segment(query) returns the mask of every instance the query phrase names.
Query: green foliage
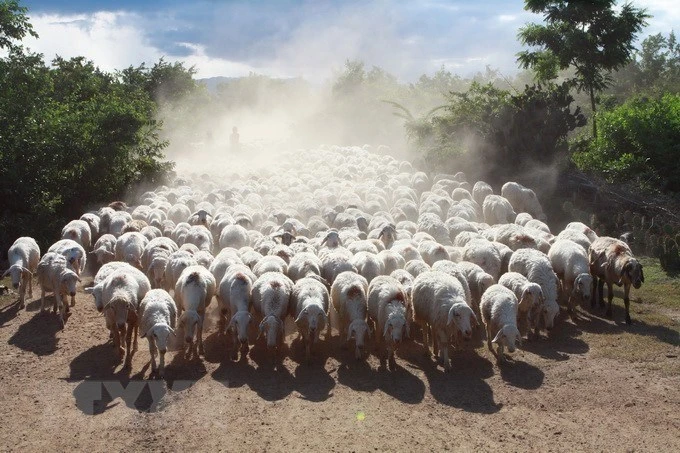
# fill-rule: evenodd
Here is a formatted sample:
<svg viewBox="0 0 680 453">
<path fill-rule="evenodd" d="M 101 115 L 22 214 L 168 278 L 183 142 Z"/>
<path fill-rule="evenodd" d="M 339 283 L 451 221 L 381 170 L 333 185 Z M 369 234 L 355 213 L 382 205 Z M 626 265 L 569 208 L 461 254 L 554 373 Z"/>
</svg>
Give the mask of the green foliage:
<svg viewBox="0 0 680 453">
<path fill-rule="evenodd" d="M 542 86 L 526 86 L 524 91 L 514 94 L 488 84 L 484 85 L 473 83 L 470 89 L 463 93 L 452 93 L 444 115 L 408 122 L 405 126 L 418 147 L 425 153 L 428 166 L 432 168 L 453 170 L 454 163 L 459 169 L 495 182 L 521 174 L 536 165 L 549 165 L 566 152 L 566 136 L 572 130 L 585 124 L 585 119 L 578 108 L 571 110 L 572 98 L 567 84 Z"/>
<path fill-rule="evenodd" d="M 51 68 L 44 65 L 41 55 L 27 54 L 19 48 L 13 48 L 7 57 L 0 60 L 0 197 L 4 200 L 0 220 L 1 241 L 3 245 L 19 235 L 32 235 L 44 243 L 54 239 L 53 235 L 69 218 L 76 218 L 90 206 L 121 197 L 139 183 L 158 184 L 172 165 L 162 162 L 165 143 L 158 138 L 159 125 L 154 119 L 157 108 L 151 97 L 142 90 L 121 82 L 113 75 L 101 72 L 90 62 L 81 57 L 68 60 L 56 57 Z"/>
<path fill-rule="evenodd" d="M 610 183 L 631 183 L 635 186 L 649 191 L 680 192 L 680 112 L 680 95 L 668 94 L 658 99 L 643 97 L 634 98 L 611 110 L 599 114 L 601 132 L 597 139 L 583 143 L 573 155 L 573 160 L 581 170 L 602 176 Z"/>
<path fill-rule="evenodd" d="M 33 30 L 32 26 L 29 22 L 26 13 L 29 9 L 19 6 L 18 0 L 0 0 L 0 49 L 7 49 L 11 50 L 16 48 L 14 41 L 19 41 L 27 35 L 38 36 Z"/>
<path fill-rule="evenodd" d="M 591 99 L 591 106 L 594 113 L 596 102 L 595 93 L 603 90 L 613 83 L 609 72 L 622 68 L 630 59 L 634 49 L 633 42 L 636 36 L 641 30 L 649 16 L 644 9 L 638 9 L 627 3 L 621 6 L 617 14 L 615 7 L 615 0 L 579 1 L 549 0 L 525 0 L 525 9 L 543 15 L 546 25 L 528 24 L 520 29 L 518 36 L 522 44 L 533 47 L 518 54 L 518 61 L 522 68 L 532 68 L 540 81 L 552 80 L 556 77 L 558 69 L 562 70 L 572 67 L 576 73 L 570 80 L 579 90 L 588 92 Z M 593 135 L 597 137 L 597 128 L 593 119 Z"/>
</svg>

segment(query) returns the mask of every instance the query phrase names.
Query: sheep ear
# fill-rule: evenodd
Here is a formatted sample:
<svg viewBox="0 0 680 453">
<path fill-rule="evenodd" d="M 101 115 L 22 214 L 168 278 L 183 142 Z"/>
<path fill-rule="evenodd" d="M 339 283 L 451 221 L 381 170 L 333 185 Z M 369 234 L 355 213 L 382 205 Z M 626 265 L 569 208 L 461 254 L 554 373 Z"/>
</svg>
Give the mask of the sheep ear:
<svg viewBox="0 0 680 453">
<path fill-rule="evenodd" d="M 170 334 L 174 336 L 175 338 L 176 336 L 175 330 L 171 327 L 169 327 Z"/>
<path fill-rule="evenodd" d="M 501 339 L 503 335 L 503 334 L 502 330 L 499 330 L 495 337 L 492 341 L 492 343 L 498 343 Z"/>
<path fill-rule="evenodd" d="M 2 275 L 2 279 L 3 278 L 8 275 L 9 275 L 10 271 L 9 267 Z"/>
<path fill-rule="evenodd" d="M 92 294 L 94 290 L 95 287 L 93 286 L 91 287 L 87 287 L 83 289 L 84 293 L 88 294 Z"/>
<path fill-rule="evenodd" d="M 347 341 L 349 341 L 351 340 L 353 333 L 356 337 L 356 332 L 354 328 L 350 328 L 348 331 L 347 337 Z"/>
<path fill-rule="evenodd" d="M 455 312 L 453 308 L 453 306 L 449 311 L 448 313 L 447 324 L 446 324 L 449 328 L 453 325 L 454 321 Z"/>
<path fill-rule="evenodd" d="M 384 328 L 383 335 L 385 337 L 387 337 L 389 332 L 390 331 L 392 327 L 391 323 L 388 322 L 385 326 Z"/>
<path fill-rule="evenodd" d="M 257 339 L 261 338 L 264 333 L 265 323 L 265 319 L 264 319 L 260 322 L 259 327 L 259 333 L 257 337 Z"/>
<path fill-rule="evenodd" d="M 299 314 L 295 320 L 295 323 L 298 324 L 302 322 L 306 313 L 306 309 L 303 309 Z"/>
<path fill-rule="evenodd" d="M 479 322 L 475 313 L 472 310 L 471 316 L 472 314 L 471 319 L 473 326 L 474 327 L 479 325 Z"/>
<path fill-rule="evenodd" d="M 330 236 L 326 235 L 323 240 L 321 244 L 321 246 L 322 246 L 327 243 L 327 242 L 329 238 L 329 237 Z"/>
<path fill-rule="evenodd" d="M 515 332 L 517 337 L 517 342 L 520 346 L 522 345 L 523 341 L 521 334 L 519 331 L 519 329 L 515 328 Z"/>
<path fill-rule="evenodd" d="M 384 228 L 379 234 L 378 239 L 380 239 L 384 234 Z"/>
</svg>

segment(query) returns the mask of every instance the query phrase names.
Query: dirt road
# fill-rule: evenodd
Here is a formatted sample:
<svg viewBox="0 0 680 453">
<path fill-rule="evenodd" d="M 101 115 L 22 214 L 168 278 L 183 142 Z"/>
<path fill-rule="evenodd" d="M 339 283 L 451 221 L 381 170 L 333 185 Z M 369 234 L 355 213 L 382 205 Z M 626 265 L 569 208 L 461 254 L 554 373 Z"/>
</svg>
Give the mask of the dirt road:
<svg viewBox="0 0 680 453">
<path fill-rule="evenodd" d="M 583 313 L 580 321 L 561 320 L 550 339 L 536 340 L 514 355 L 514 361 L 499 368 L 481 342 L 474 348 L 454 353 L 454 371 L 446 374 L 425 356 L 420 343 L 407 344 L 399 355 L 395 372 L 384 370 L 373 354 L 365 364 L 354 361 L 352 351 L 341 350 L 338 337 L 322 345 L 312 365 L 303 362 L 304 353 L 291 330 L 283 366 L 274 370 L 268 356 L 256 345 L 248 361 L 232 362 L 227 357 L 227 341 L 208 326 L 205 359 L 188 361 L 170 352 L 165 380 L 148 380 L 150 370 L 147 340 L 140 339 L 131 372 L 120 369 L 101 317 L 95 310 L 90 297 L 79 292 L 73 314 L 62 332 L 52 314 L 39 314 L 39 300 L 30 301 L 25 312 L 13 304 L 0 308 L 0 416 L 0 451 L 126 450 L 297 451 L 305 449 L 339 451 L 405 451 L 409 449 L 487 451 L 680 451 L 680 379 L 676 330 L 639 322 L 629 327 Z M 617 340 L 630 336 L 660 343 L 659 357 L 630 360 L 614 359 L 609 352 L 631 344 Z"/>
</svg>

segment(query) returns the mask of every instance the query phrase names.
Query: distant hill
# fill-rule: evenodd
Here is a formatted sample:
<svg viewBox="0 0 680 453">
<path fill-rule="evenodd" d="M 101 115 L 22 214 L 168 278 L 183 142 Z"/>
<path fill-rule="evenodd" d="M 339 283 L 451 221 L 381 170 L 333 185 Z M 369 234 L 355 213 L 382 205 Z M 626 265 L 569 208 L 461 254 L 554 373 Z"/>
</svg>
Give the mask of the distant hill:
<svg viewBox="0 0 680 453">
<path fill-rule="evenodd" d="M 230 77 L 219 76 L 215 77 L 197 79 L 197 82 L 201 83 L 206 85 L 207 89 L 211 92 L 215 92 L 218 85 L 223 83 L 227 83 L 240 79 L 237 77 Z"/>
</svg>

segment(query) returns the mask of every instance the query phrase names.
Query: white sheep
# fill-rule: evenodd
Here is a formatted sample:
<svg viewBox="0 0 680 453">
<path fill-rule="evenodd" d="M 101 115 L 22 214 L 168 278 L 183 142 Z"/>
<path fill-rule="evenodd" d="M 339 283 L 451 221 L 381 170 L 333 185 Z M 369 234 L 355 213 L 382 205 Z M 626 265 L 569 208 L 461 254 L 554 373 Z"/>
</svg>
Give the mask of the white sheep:
<svg viewBox="0 0 680 453">
<path fill-rule="evenodd" d="M 487 345 L 490 351 L 496 355 L 498 362 L 505 362 L 504 348 L 506 347 L 510 353 L 515 351 L 516 345 L 521 344 L 521 335 L 517 326 L 517 322 L 518 302 L 514 292 L 504 286 L 496 284 L 490 287 L 482 296 L 480 307 L 482 318 L 486 328 L 487 341 Z M 492 343 L 496 343 L 498 346 L 497 354 L 493 351 Z"/>
<path fill-rule="evenodd" d="M 80 220 L 87 222 L 90 228 L 91 236 L 91 240 L 95 241 L 94 240 L 99 237 L 100 233 L 100 224 L 101 220 L 99 216 L 93 213 L 86 213 L 80 216 Z"/>
<path fill-rule="evenodd" d="M 484 200 L 482 207 L 484 219 L 484 221 L 490 225 L 502 224 L 515 222 L 516 213 L 511 204 L 505 197 L 497 195 L 488 195 Z"/>
<path fill-rule="evenodd" d="M 512 205 L 516 212 L 526 212 L 532 215 L 534 219 L 544 221 L 547 219 L 534 191 L 516 182 L 506 182 L 501 189 L 501 195 L 507 199 Z"/>
<path fill-rule="evenodd" d="M 576 243 L 582 247 L 587 254 L 589 248 L 591 244 L 591 240 L 584 233 L 577 231 L 573 229 L 565 229 L 558 234 L 555 238 L 555 241 L 560 240 L 570 240 Z"/>
<path fill-rule="evenodd" d="M 467 303 L 464 289 L 459 280 L 448 274 L 438 271 L 430 271 L 417 276 L 413 283 L 412 296 L 415 322 L 419 324 L 423 332 L 423 342 L 429 356 L 428 328 L 432 340 L 434 353 L 447 371 L 452 370 L 448 351 L 451 340 L 457 345 L 459 336 L 466 340 L 472 338 L 472 328 L 479 323 L 474 313 Z"/>
<path fill-rule="evenodd" d="M 555 241 L 552 245 L 548 254 L 553 269 L 562 283 L 562 291 L 568 300 L 567 306 L 572 317 L 576 316 L 575 310 L 576 300 L 578 299 L 583 303 L 589 303 L 593 289 L 593 279 L 590 273 L 590 269 L 588 256 L 581 246 L 570 240 L 563 239 Z"/>
<path fill-rule="evenodd" d="M 338 314 L 340 335 L 348 343 L 353 337 L 355 341 L 355 358 L 360 361 L 364 355 L 364 350 L 369 334 L 368 325 L 366 321 L 367 313 L 367 299 L 368 283 L 365 278 L 351 271 L 347 271 L 338 275 L 331 288 L 331 300 L 336 313 Z"/>
<path fill-rule="evenodd" d="M 61 237 L 63 239 L 70 239 L 78 243 L 87 251 L 91 249 L 93 235 L 89 223 L 83 220 L 72 220 L 63 227 Z"/>
<path fill-rule="evenodd" d="M 289 310 L 290 300 L 294 284 L 290 279 L 281 273 L 273 272 L 263 274 L 254 282 L 252 292 L 252 300 L 254 312 L 258 315 L 261 320 L 259 324 L 259 333 L 258 338 L 265 335 L 267 348 L 274 353 L 275 361 L 278 354 L 279 348 L 283 345 L 285 333 L 284 322 Z"/>
<path fill-rule="evenodd" d="M 242 357 L 246 356 L 249 350 L 248 341 L 248 328 L 251 324 L 253 320 L 250 310 L 252 305 L 251 297 L 253 284 L 257 277 L 244 265 L 235 264 L 229 270 L 219 285 L 218 298 L 219 307 L 222 314 L 229 313 L 231 317 L 227 326 L 227 331 L 231 331 L 233 340 L 232 343 L 233 348 L 231 357 L 233 361 L 238 359 L 238 346 L 240 343 Z"/>
<path fill-rule="evenodd" d="M 66 313 L 70 310 L 63 299 L 68 295 L 71 297 L 71 305 L 74 305 L 77 283 L 81 281 L 80 278 L 70 265 L 64 256 L 56 252 L 47 252 L 41 259 L 38 264 L 36 270 L 37 281 L 41 288 L 41 312 L 45 311 L 45 293 L 51 290 L 54 294 L 53 314 L 59 310 L 60 315 L 59 319 L 61 327 L 63 328 L 66 320 Z"/>
<path fill-rule="evenodd" d="M 394 270 L 403 269 L 405 264 L 405 259 L 398 253 L 392 250 L 383 250 L 378 253 L 378 258 L 382 261 L 383 267 L 383 274 L 387 275 L 391 274 Z"/>
<path fill-rule="evenodd" d="M 543 309 L 543 294 L 540 286 L 536 283 L 532 283 L 522 274 L 515 272 L 507 272 L 501 276 L 497 283 L 513 291 L 518 301 L 518 312 L 517 325 L 523 338 L 525 335 L 526 337 L 532 318 L 540 317 Z"/>
<path fill-rule="evenodd" d="M 175 289 L 176 284 L 182 273 L 185 269 L 191 266 L 198 265 L 197 261 L 193 257 L 190 253 L 179 249 L 177 252 L 173 252 L 168 258 L 165 269 L 163 280 L 165 286 L 164 289 L 169 292 Z"/>
<path fill-rule="evenodd" d="M 342 247 L 336 247 L 321 255 L 322 264 L 321 275 L 331 286 L 335 279 L 341 272 L 348 271 L 358 272 L 356 268 L 351 262 L 353 257 L 352 254 Z"/>
<path fill-rule="evenodd" d="M 388 361 L 391 369 L 396 369 L 395 352 L 403 341 L 409 337 L 408 298 L 402 285 L 394 278 L 387 276 L 379 276 L 372 281 L 368 288 L 368 318 L 372 322 L 376 343 L 380 350 L 384 344 L 385 354 L 381 353 L 381 362 Z"/>
<path fill-rule="evenodd" d="M 165 290 L 159 289 L 153 289 L 146 294 L 140 304 L 139 309 L 139 332 L 141 338 L 147 338 L 150 352 L 152 373 L 157 373 L 159 377 L 163 378 L 165 369 L 165 353 L 167 352 L 170 336 L 175 336 L 174 330 L 176 325 L 177 311 L 175 303 L 173 299 Z M 156 354 L 159 353 L 159 366 L 156 365 Z"/>
<path fill-rule="evenodd" d="M 363 251 L 355 254 L 349 262 L 356 268 L 358 273 L 364 277 L 369 283 L 376 277 L 383 273 L 382 262 L 377 256 L 378 255 L 368 252 L 363 252 Z"/>
<path fill-rule="evenodd" d="M 189 346 L 190 354 L 192 349 L 194 356 L 204 355 L 203 340 L 203 326 L 206 309 L 209 305 L 216 291 L 216 283 L 214 277 L 210 271 L 199 265 L 185 267 L 176 283 L 174 290 L 174 299 L 177 305 L 179 315 L 179 325 L 184 328 L 185 341 Z M 195 334 L 197 342 L 193 343 Z"/>
<path fill-rule="evenodd" d="M 598 237 L 595 231 L 593 231 L 590 227 L 585 224 L 581 222 L 571 222 L 565 226 L 564 230 L 573 230 L 581 233 L 588 237 L 591 243 L 595 241 Z"/>
<path fill-rule="evenodd" d="M 127 232 L 118 237 L 115 248 L 115 257 L 117 261 L 124 261 L 139 269 L 144 270 L 142 263 L 142 256 L 144 253 L 145 248 L 149 241 L 145 236 L 138 232 Z"/>
<path fill-rule="evenodd" d="M 212 252 L 214 244 L 213 237 L 211 233 L 208 228 L 203 225 L 193 225 L 188 231 L 184 239 L 184 243 L 188 243 L 193 244 L 197 246 L 199 250 Z"/>
<path fill-rule="evenodd" d="M 210 213 L 203 209 L 199 209 L 199 210 L 192 214 L 187 221 L 190 225 L 202 225 L 209 228 L 212 222 L 213 218 Z"/>
<path fill-rule="evenodd" d="M 134 275 L 130 273 L 124 267 L 115 270 L 109 274 L 103 282 L 98 285 L 101 289 L 101 299 L 107 326 L 112 334 L 117 355 L 119 361 L 125 355 L 125 367 L 130 368 L 132 356 L 137 349 L 138 315 L 139 304 L 148 291 L 150 285 L 148 280 L 144 281 L 139 279 Z M 123 348 L 123 338 L 127 347 Z"/>
<path fill-rule="evenodd" d="M 508 268 L 510 272 L 517 272 L 525 276 L 530 281 L 540 285 L 543 295 L 544 301 L 541 312 L 531 319 L 533 326 L 535 335 L 538 336 L 541 324 L 548 330 L 552 329 L 554 325 L 555 319 L 559 313 L 559 306 L 557 300 L 557 288 L 558 278 L 552 268 L 549 258 L 543 253 L 539 251 L 531 249 L 521 249 L 514 252 L 510 260 Z"/>
<path fill-rule="evenodd" d="M 62 254 L 73 268 L 73 269 L 79 277 L 85 269 L 86 265 L 86 253 L 84 248 L 78 243 L 70 239 L 63 239 L 54 243 L 48 250 L 48 252 L 56 252 Z"/>
<path fill-rule="evenodd" d="M 291 313 L 294 317 L 297 328 L 305 347 L 305 357 L 309 363 L 311 356 L 311 349 L 312 345 L 318 342 L 320 333 L 326 326 L 330 327 L 328 316 L 329 304 L 330 295 L 325 285 L 316 279 L 312 278 L 304 278 L 297 281 L 294 286 L 292 291 L 290 303 Z"/>
<path fill-rule="evenodd" d="M 431 266 L 436 262 L 442 260 L 449 260 L 449 256 L 448 252 L 444 246 L 434 241 L 426 241 L 419 242 L 418 246 L 418 250 L 424 262 Z"/>
<path fill-rule="evenodd" d="M 103 235 L 94 243 L 93 250 L 89 253 L 95 255 L 96 263 L 101 266 L 114 260 L 115 258 L 115 245 L 117 241 L 116 237 L 108 233 Z"/>
<path fill-rule="evenodd" d="M 481 316 L 479 306 L 483 293 L 496 282 L 492 276 L 486 272 L 478 265 L 471 262 L 463 261 L 456 264 L 457 269 L 466 277 L 470 290 L 472 302 L 471 307 L 478 318 Z"/>
<path fill-rule="evenodd" d="M 287 274 L 288 269 L 288 265 L 286 264 L 285 260 L 278 256 L 274 255 L 267 255 L 258 261 L 253 268 L 253 271 L 258 277 L 266 273 L 271 272 L 279 272 L 283 274 Z"/>
<path fill-rule="evenodd" d="M 250 238 L 248 234 L 248 230 L 242 226 L 237 224 L 225 226 L 221 231 L 218 242 L 220 248 L 222 249 L 227 247 L 231 247 L 237 249 L 246 246 L 250 243 Z"/>
<path fill-rule="evenodd" d="M 501 274 L 501 265 L 502 263 L 500 254 L 495 246 L 489 241 L 485 239 L 474 239 L 466 244 L 463 253 L 463 260 L 471 262 L 480 266 L 485 272 L 489 274 L 497 281 Z"/>
<path fill-rule="evenodd" d="M 300 253 L 296 253 L 296 255 L 292 257 L 288 269 L 288 275 L 294 283 L 300 279 L 313 275 L 321 276 L 322 261 L 313 253 L 309 252 L 304 252 Z"/>
<path fill-rule="evenodd" d="M 19 309 L 24 308 L 25 304 L 25 300 L 27 285 L 29 297 L 33 297 L 32 286 L 32 278 L 37 269 L 38 264 L 40 260 L 40 249 L 36 241 L 30 237 L 21 237 L 16 239 L 8 251 L 8 256 L 9 268 L 3 273 L 2 278 L 10 274 L 13 288 L 19 290 Z"/>
<path fill-rule="evenodd" d="M 473 200 L 477 202 L 481 206 L 483 203 L 486 196 L 493 194 L 493 190 L 491 186 L 487 183 L 483 181 L 477 181 L 473 187 L 472 194 Z"/>
</svg>

